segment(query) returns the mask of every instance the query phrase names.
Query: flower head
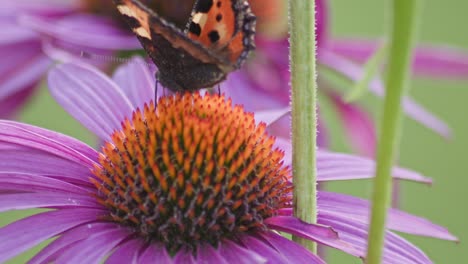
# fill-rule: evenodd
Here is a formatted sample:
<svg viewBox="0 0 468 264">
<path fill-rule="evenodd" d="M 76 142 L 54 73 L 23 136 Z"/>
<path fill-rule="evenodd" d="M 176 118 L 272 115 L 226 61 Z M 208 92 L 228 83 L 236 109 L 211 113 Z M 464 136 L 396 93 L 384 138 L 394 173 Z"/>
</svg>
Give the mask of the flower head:
<svg viewBox="0 0 468 264">
<path fill-rule="evenodd" d="M 228 263 L 232 262 L 253 263 L 272 261 L 282 263 L 304 261 L 311 263 L 323 263 L 322 259 L 275 232 L 280 231 L 316 241 L 359 257 L 363 257 L 367 236 L 369 202 L 349 196 L 325 192 L 319 193 L 319 225 L 307 224 L 292 216 L 290 169 L 290 145 L 287 141 L 270 137 L 266 131 L 267 124 L 255 120 L 253 115 L 218 95 L 180 95 L 160 98 L 156 107 L 149 101 L 153 94 L 152 77 L 142 60 L 138 59 L 117 70 L 113 81 L 93 67 L 72 63 L 59 66 L 50 73 L 49 83 L 52 94 L 66 109 L 105 142 L 100 153 L 77 140 L 55 132 L 11 121 L 0 121 L 0 210 L 39 208 L 53 209 L 12 223 L 0 229 L 0 261 L 6 260 L 49 238 L 58 237 L 32 259 L 32 263 L 55 262 L 99 262 L 104 260 L 108 263 L 136 262 L 187 263 Z M 372 177 L 374 162 L 363 158 L 320 151 L 318 163 L 319 181 Z M 422 219 L 393 209 L 390 213 L 388 228 L 395 230 L 453 240 L 453 236 L 444 229 Z M 431 262 L 423 252 L 388 230 L 388 245 L 385 250 L 385 261 L 416 262 Z M 423 182 L 428 180 L 414 172 L 396 168 L 394 176 Z M 276 120 L 271 116 L 264 120 Z"/>
</svg>

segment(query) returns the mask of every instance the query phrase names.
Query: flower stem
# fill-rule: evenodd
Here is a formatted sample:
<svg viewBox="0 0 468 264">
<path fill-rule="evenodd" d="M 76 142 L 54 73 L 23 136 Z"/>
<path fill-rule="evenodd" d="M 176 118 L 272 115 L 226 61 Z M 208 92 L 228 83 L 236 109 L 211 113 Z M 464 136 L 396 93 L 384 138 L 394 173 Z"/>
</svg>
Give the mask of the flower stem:
<svg viewBox="0 0 468 264">
<path fill-rule="evenodd" d="M 381 131 L 378 147 L 377 160 L 376 177 L 374 183 L 371 222 L 369 234 L 368 249 L 368 253 L 366 263 L 371 264 L 381 263 L 381 259 L 384 241 L 386 215 L 391 201 L 391 190 L 392 186 L 391 175 L 391 168 L 395 161 L 397 151 L 399 146 L 402 123 L 401 99 L 408 89 L 411 58 L 413 48 L 416 38 L 419 0 L 393 0 L 392 6 L 393 10 L 393 16 L 389 55 L 388 75 L 386 81 L 386 93 Z"/>
<path fill-rule="evenodd" d="M 316 152 L 316 137 L 317 131 L 316 126 L 317 122 L 316 109 L 317 92 L 316 71 L 315 4 L 314 0 L 289 0 L 290 20 L 290 46 L 291 81 L 292 89 L 291 93 L 292 115 L 293 174 L 294 192 L 294 215 L 300 219 L 308 223 L 316 223 L 317 221 Z M 299 243 L 313 252 L 316 253 L 316 244 L 310 241 L 297 237 L 293 237 L 293 240 Z"/>
</svg>

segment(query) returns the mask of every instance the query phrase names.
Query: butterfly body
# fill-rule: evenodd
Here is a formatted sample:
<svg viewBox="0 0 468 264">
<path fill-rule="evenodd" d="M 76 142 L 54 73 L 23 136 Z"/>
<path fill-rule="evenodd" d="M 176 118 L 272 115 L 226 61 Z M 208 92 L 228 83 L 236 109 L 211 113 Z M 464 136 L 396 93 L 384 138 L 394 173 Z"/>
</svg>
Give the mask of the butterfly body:
<svg viewBox="0 0 468 264">
<path fill-rule="evenodd" d="M 114 0 L 119 11 L 137 36 L 146 51 L 158 68 L 157 79 L 162 85 L 174 91 L 195 91 L 202 88 L 211 87 L 225 79 L 229 73 L 240 67 L 254 48 L 255 22 L 255 16 L 250 12 L 250 8 L 245 0 L 196 0 L 191 16 L 188 20 L 186 29 L 182 30 L 166 20 L 137 0 Z"/>
</svg>

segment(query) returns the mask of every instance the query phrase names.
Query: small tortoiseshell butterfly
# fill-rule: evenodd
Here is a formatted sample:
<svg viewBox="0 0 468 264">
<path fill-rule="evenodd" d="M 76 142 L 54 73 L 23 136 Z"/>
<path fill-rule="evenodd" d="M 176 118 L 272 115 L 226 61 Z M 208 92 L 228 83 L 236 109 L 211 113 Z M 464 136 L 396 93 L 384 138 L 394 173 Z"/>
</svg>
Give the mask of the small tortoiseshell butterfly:
<svg viewBox="0 0 468 264">
<path fill-rule="evenodd" d="M 252 12 L 247 0 L 196 0 L 184 31 L 180 29 L 137 0 L 114 0 L 118 10 L 123 16 L 138 38 L 144 48 L 158 68 L 156 75 L 157 80 L 165 87 L 175 91 L 193 91 L 203 88 L 208 88 L 224 80 L 228 74 L 241 66 L 251 51 L 255 49 L 254 39 L 256 18 Z"/>
</svg>

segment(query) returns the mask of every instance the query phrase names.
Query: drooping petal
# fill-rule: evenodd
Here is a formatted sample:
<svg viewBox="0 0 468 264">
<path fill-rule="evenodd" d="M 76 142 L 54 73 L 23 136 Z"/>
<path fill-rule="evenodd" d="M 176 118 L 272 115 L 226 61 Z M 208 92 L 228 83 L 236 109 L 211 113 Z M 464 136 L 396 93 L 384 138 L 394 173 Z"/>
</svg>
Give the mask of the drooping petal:
<svg viewBox="0 0 468 264">
<path fill-rule="evenodd" d="M 408 97 L 404 97 L 402 103 L 403 109 L 408 116 L 445 137 L 450 137 L 451 131 L 449 127 L 445 123 Z M 352 62 L 346 59 L 326 50 L 323 50 L 318 54 L 320 63 L 328 67 L 354 81 L 359 81 L 363 73 L 363 69 Z M 369 90 L 379 97 L 383 97 L 385 92 L 384 85 L 380 79 L 374 78 L 369 84 Z"/>
<path fill-rule="evenodd" d="M 122 263 L 137 264 L 138 257 L 138 253 L 145 248 L 145 246 L 142 240 L 138 239 L 131 239 L 121 244 L 109 257 L 105 262 L 107 264 L 118 264 Z"/>
<path fill-rule="evenodd" d="M 342 215 L 351 219 L 355 219 L 367 223 L 369 218 L 369 214 L 370 210 L 369 201 L 359 198 L 343 194 L 320 191 L 318 196 L 319 206 L 319 213 L 325 211 L 330 215 Z M 427 236 L 448 240 L 456 241 L 458 239 L 444 228 L 434 224 L 423 218 L 412 215 L 397 209 L 388 209 L 387 228 L 402 232 L 416 235 Z"/>
<path fill-rule="evenodd" d="M 196 263 L 215 263 L 224 264 L 228 264 L 231 262 L 226 261 L 223 257 L 219 252 L 218 250 L 214 249 L 211 245 L 207 244 L 203 245 L 200 245 L 197 250 L 197 254 Z"/>
<path fill-rule="evenodd" d="M 91 169 L 97 159 L 97 152 L 87 145 L 80 141 L 62 134 L 34 126 L 16 122 L 3 120 L 0 120 L 0 142 L 4 142 L 10 144 L 14 144 L 20 147 L 25 147 L 43 151 L 83 165 Z"/>
<path fill-rule="evenodd" d="M 279 231 L 285 232 L 308 239 L 312 240 L 325 245 L 336 248 L 357 257 L 363 257 L 363 253 L 355 249 L 352 245 L 345 242 L 339 238 L 337 233 L 333 229 L 328 226 L 324 226 L 320 225 L 306 223 L 294 217 L 280 215 L 280 216 L 271 217 L 265 220 L 265 224 L 270 228 Z"/>
<path fill-rule="evenodd" d="M 266 263 L 268 260 L 258 253 L 254 251 L 246 249 L 238 244 L 226 239 L 221 241 L 218 249 L 220 253 L 223 257 L 226 260 L 230 263 L 238 262 L 241 263 Z"/>
<path fill-rule="evenodd" d="M 0 212 L 4 212 L 12 210 L 20 210 L 38 208 L 65 208 L 69 207 L 78 208 L 84 207 L 89 208 L 102 208 L 97 203 L 95 198 L 86 194 L 79 195 L 75 194 L 69 194 L 57 193 L 53 194 L 49 193 L 16 193 L 12 194 L 0 194 Z"/>
<path fill-rule="evenodd" d="M 347 216 L 333 216 L 324 213 L 319 214 L 318 223 L 331 226 L 340 234 L 341 239 L 351 244 L 356 248 L 365 253 L 367 247 L 368 225 L 365 224 L 356 220 L 347 218 Z M 383 263 L 432 263 L 428 257 L 419 249 L 404 239 L 389 231 L 387 231 L 385 235 L 385 242 L 383 256 Z"/>
<path fill-rule="evenodd" d="M 272 232 L 258 234 L 262 237 L 275 248 L 279 252 L 291 263 L 310 263 L 325 264 L 326 262 L 316 255 L 313 254 L 308 250 L 292 241 Z"/>
<path fill-rule="evenodd" d="M 84 186 L 71 184 L 70 182 L 34 174 L 20 173 L 10 172 L 0 172 L 0 190 L 4 190 L 22 192 L 58 192 L 80 194 L 84 193 L 88 193 L 96 189 L 86 188 Z M 88 186 L 92 187 L 90 183 L 87 183 Z M 77 183 L 82 183 L 81 181 Z"/>
<path fill-rule="evenodd" d="M 13 149 L 2 149 L 0 152 L 0 173 L 19 174 L 35 174 L 47 177 L 52 177 L 56 179 L 60 178 L 69 180 L 66 181 L 79 181 L 81 186 L 91 185 L 88 180 L 91 175 L 90 168 L 62 157 L 26 147 L 16 147 Z M 80 188 L 82 192 L 85 189 Z M 28 164 L 28 166 L 24 166 L 24 164 Z"/>
<path fill-rule="evenodd" d="M 70 246 L 59 255 L 56 262 L 59 263 L 99 263 L 121 242 L 131 234 L 125 229 L 115 224 L 115 227 L 109 230 L 103 230 L 100 232 L 96 232 L 87 238 L 80 241 Z"/>
<path fill-rule="evenodd" d="M 192 252 L 185 250 L 179 250 L 176 254 L 173 259 L 173 263 L 176 264 L 196 264 L 197 262 L 194 257 L 192 253 Z"/>
<path fill-rule="evenodd" d="M 430 78 L 468 78 L 468 51 L 451 46 L 441 45 L 419 44 L 415 49 L 412 67 L 414 72 Z M 361 63 L 365 62 L 375 51 L 379 45 L 379 41 L 368 39 L 333 39 L 327 43 L 327 48 L 340 55 Z"/>
<path fill-rule="evenodd" d="M 69 229 L 87 222 L 96 220 L 104 212 L 100 210 L 90 209 L 67 209 L 47 212 L 34 215 L 14 222 L 0 229 L 0 258 L 0 262 L 3 262 L 36 245 Z"/>
<path fill-rule="evenodd" d="M 156 243 L 152 243 L 144 250 L 138 258 L 137 264 L 138 263 L 155 263 L 157 262 L 162 263 L 166 263 L 170 264 L 173 263 L 173 262 L 166 249 L 163 244 Z"/>
<path fill-rule="evenodd" d="M 81 241 L 91 236 L 96 233 L 115 228 L 115 223 L 108 223 L 96 222 L 94 223 L 89 223 L 82 225 L 78 226 L 67 231 L 60 235 L 57 239 L 53 241 L 49 244 L 31 259 L 28 263 L 31 264 L 50 263 L 54 262 L 60 254 L 73 245 L 77 242 Z"/>
<path fill-rule="evenodd" d="M 121 127 L 121 123 L 126 117 L 130 117 L 132 110 L 132 105 L 130 101 L 111 79 L 98 70 L 88 65 L 73 63 L 67 63 L 58 66 L 51 70 L 48 78 L 50 91 L 55 98 L 66 110 L 86 127 L 97 135 L 101 140 L 107 140 L 114 130 Z"/>
<path fill-rule="evenodd" d="M 240 241 L 251 251 L 257 253 L 263 257 L 268 261 L 265 263 L 278 264 L 287 263 L 288 260 L 279 252 L 275 249 L 267 242 L 262 239 L 253 236 L 245 235 L 240 237 Z"/>
<path fill-rule="evenodd" d="M 375 162 L 368 158 L 347 154 L 330 152 L 322 149 L 317 150 L 317 159 L 318 181 L 350 180 L 355 179 L 364 179 L 373 178 L 375 175 Z M 430 183 L 433 181 L 429 178 L 425 177 L 418 173 L 404 168 L 395 167 L 392 172 L 393 177 L 395 178 L 408 180 L 425 183 Z M 276 137 L 275 146 L 285 151 L 285 155 L 283 161 L 286 166 L 292 166 L 292 147 L 290 141 L 280 137 Z"/>
<path fill-rule="evenodd" d="M 145 103 L 149 103 L 149 100 L 154 99 L 155 91 L 155 76 L 150 72 L 148 63 L 147 63 L 140 57 L 136 56 L 115 71 L 113 76 L 113 80 L 117 83 L 119 88 L 125 93 L 133 105 L 133 109 L 139 108 L 142 109 Z"/>
</svg>

